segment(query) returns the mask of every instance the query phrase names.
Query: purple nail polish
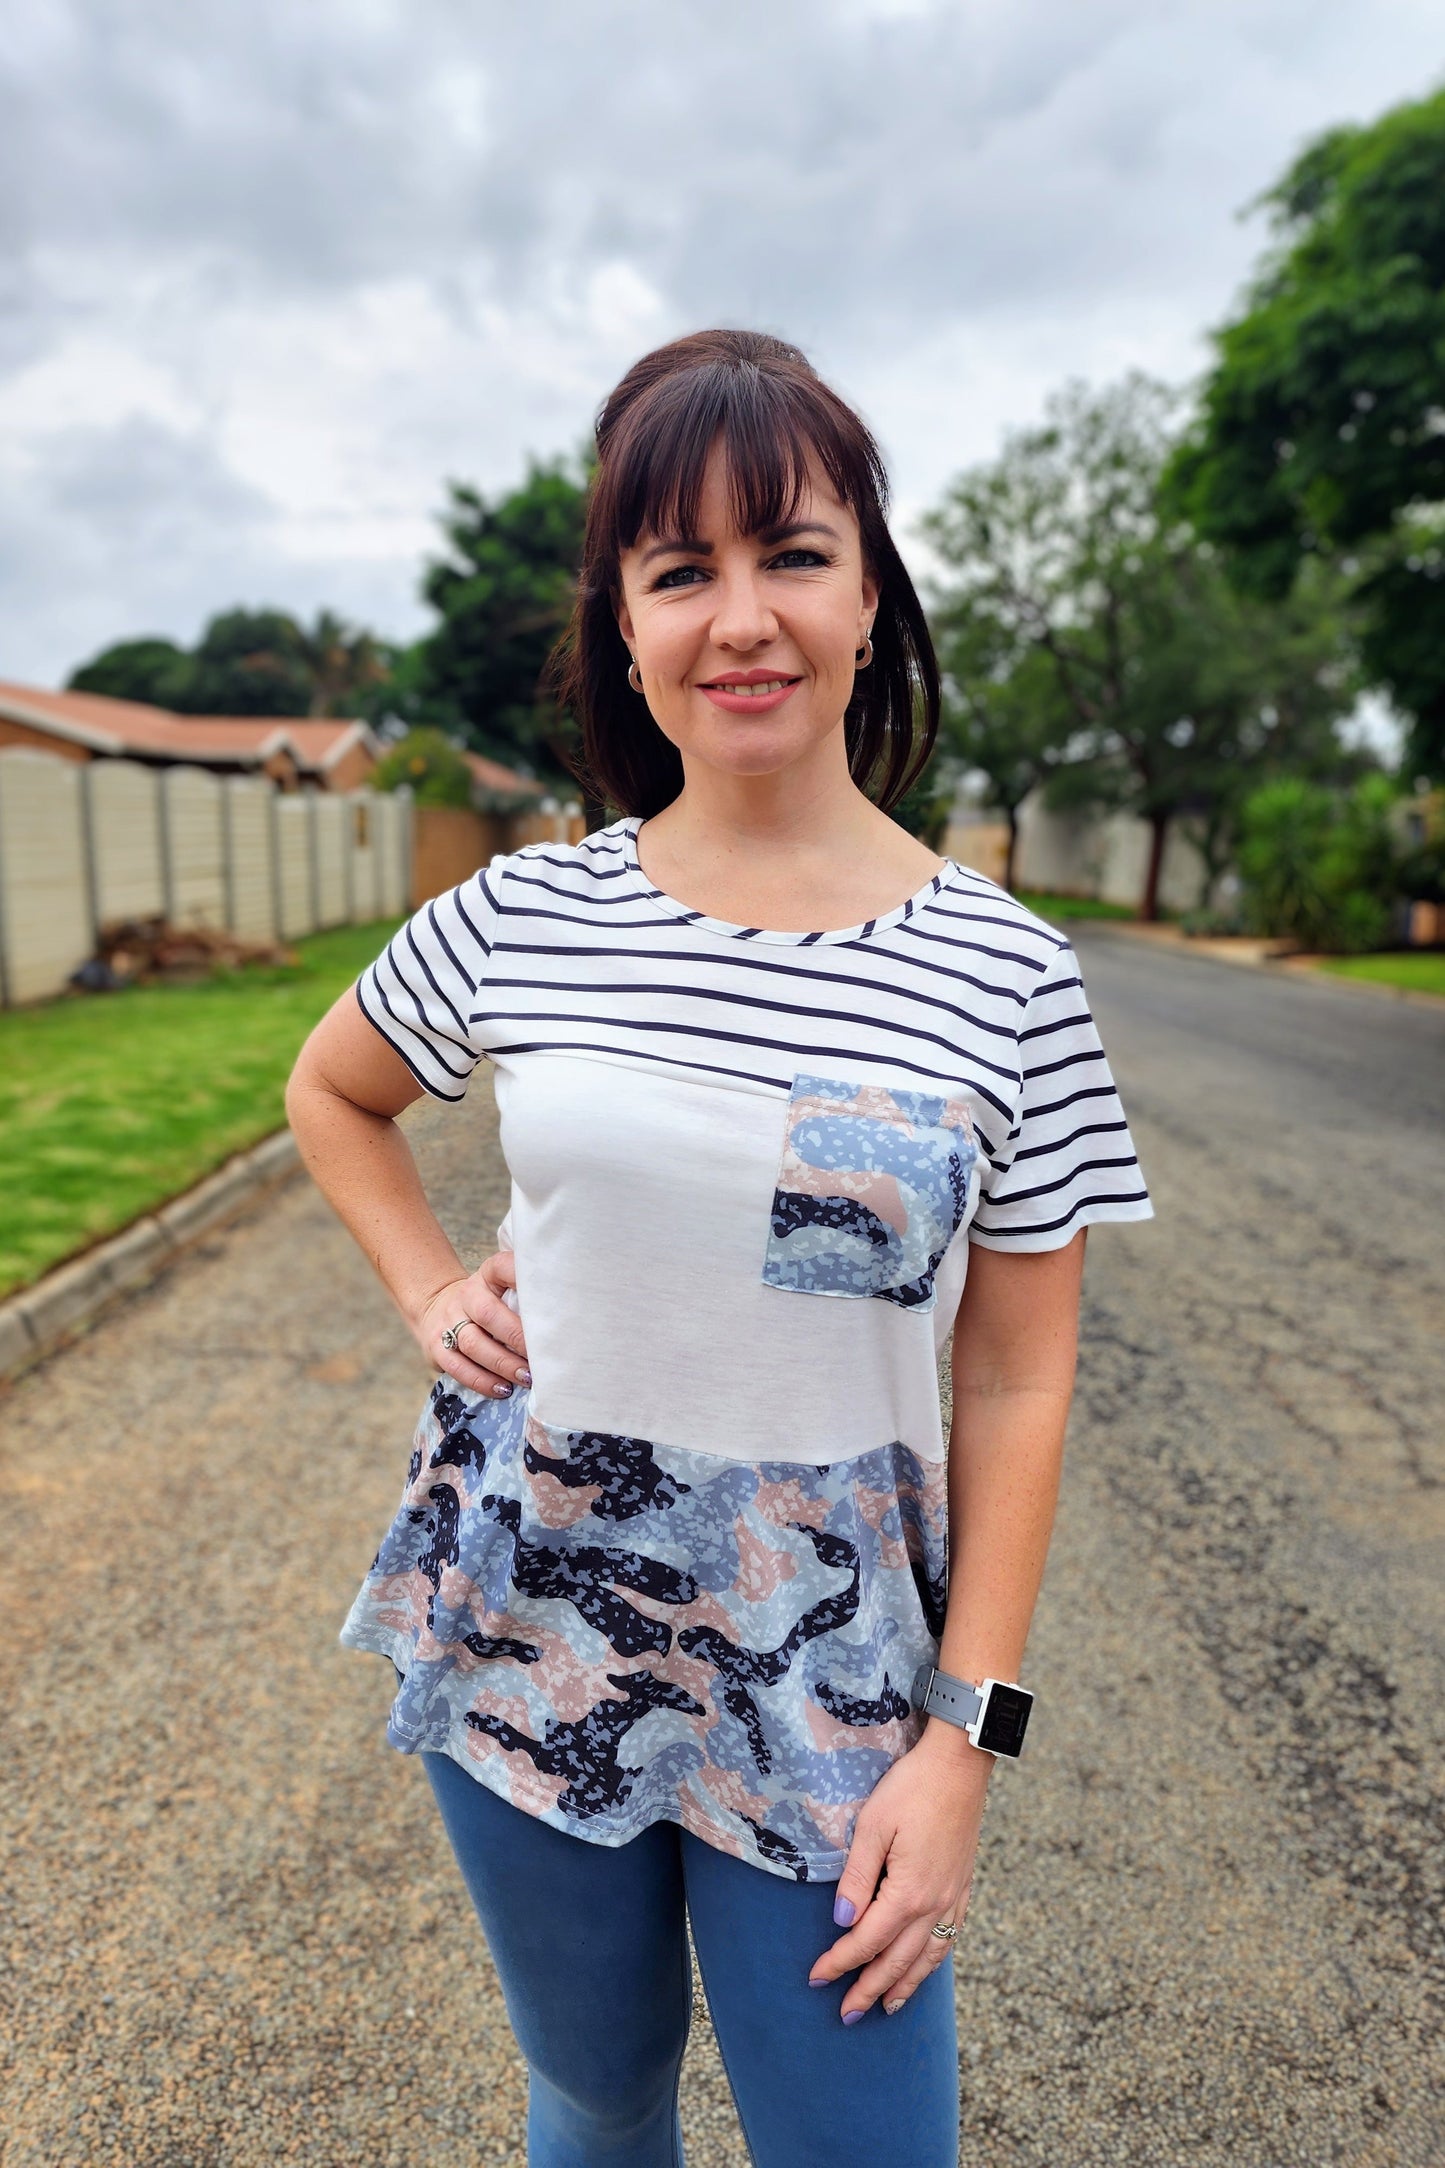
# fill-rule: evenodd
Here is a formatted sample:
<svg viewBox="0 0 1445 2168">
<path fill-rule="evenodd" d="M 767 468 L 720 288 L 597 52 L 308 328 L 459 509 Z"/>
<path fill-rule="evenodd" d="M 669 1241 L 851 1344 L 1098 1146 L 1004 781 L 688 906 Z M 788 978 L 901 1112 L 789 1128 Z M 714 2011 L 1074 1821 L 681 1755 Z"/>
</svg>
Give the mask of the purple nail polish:
<svg viewBox="0 0 1445 2168">
<path fill-rule="evenodd" d="M 532 1385 L 532 1374 L 528 1368 L 522 1367 L 517 1374 L 518 1381 L 526 1386 Z"/>
<path fill-rule="evenodd" d="M 852 2024 L 858 2022 L 866 2013 L 862 2011 L 855 2010 L 843 2013 L 843 2023 Z"/>
<path fill-rule="evenodd" d="M 817 1979 L 810 1978 L 808 1984 L 812 1987 L 816 1988 L 828 1986 L 832 1984 L 827 1978 Z"/>
<path fill-rule="evenodd" d="M 852 1900 L 846 1896 L 841 1894 L 836 1898 L 833 1910 L 833 1920 L 836 1925 L 846 1928 L 852 1925 L 856 1917 L 856 1908 Z"/>
</svg>

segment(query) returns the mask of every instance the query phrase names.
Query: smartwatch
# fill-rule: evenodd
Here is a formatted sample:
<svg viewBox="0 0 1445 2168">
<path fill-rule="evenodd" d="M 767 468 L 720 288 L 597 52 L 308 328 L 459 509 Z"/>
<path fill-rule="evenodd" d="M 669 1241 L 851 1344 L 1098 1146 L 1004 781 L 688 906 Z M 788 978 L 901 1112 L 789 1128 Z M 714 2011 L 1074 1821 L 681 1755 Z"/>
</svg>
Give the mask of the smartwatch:
<svg viewBox="0 0 1445 2168">
<path fill-rule="evenodd" d="M 978 1687 L 941 1671 L 927 1660 L 918 1666 L 911 1686 L 911 1705 L 927 1715 L 936 1715 L 964 1729 L 973 1745 L 981 1750 L 1004 1758 L 1019 1758 L 1035 1696 L 1016 1684 L 987 1677 Z"/>
</svg>

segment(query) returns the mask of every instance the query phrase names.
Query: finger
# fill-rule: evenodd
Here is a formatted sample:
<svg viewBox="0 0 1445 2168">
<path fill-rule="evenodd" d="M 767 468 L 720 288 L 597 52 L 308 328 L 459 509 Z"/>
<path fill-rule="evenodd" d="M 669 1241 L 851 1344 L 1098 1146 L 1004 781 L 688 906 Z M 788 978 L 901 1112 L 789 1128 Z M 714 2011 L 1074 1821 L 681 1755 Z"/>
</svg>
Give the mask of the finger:
<svg viewBox="0 0 1445 2168">
<path fill-rule="evenodd" d="M 896 1981 L 882 1991 L 883 2006 L 886 2014 L 895 2015 L 913 1994 L 940 1966 L 948 1963 L 954 1948 L 953 1942 L 934 1937 L 931 1933 L 922 1953 Z"/>
<path fill-rule="evenodd" d="M 847 1987 L 840 2009 L 845 2020 L 854 2012 L 861 2015 L 880 1999 L 892 1999 L 895 1988 L 921 1959 L 930 1940 L 929 1923 L 915 1920 L 894 1939 Z"/>
<path fill-rule="evenodd" d="M 810 1971 L 810 1983 L 817 1984 L 836 1979 L 874 1960 L 892 1944 L 897 1935 L 920 1917 L 917 1906 L 907 1906 L 896 1894 L 889 1893 L 885 1879 L 883 1888 L 856 1926 L 840 1937 L 819 1956 Z"/>
<path fill-rule="evenodd" d="M 442 1347 L 439 1330 L 427 1351 L 437 1368 L 471 1390 L 497 1397 L 509 1397 L 514 1389 L 514 1374 L 519 1368 L 516 1358 L 472 1319 L 459 1326 L 455 1347 Z"/>
<path fill-rule="evenodd" d="M 472 1291 L 474 1298 L 470 1306 L 475 1317 L 495 1338 L 515 1353 L 523 1364 L 526 1360 L 525 1334 L 519 1312 L 503 1298 L 504 1290 L 516 1291 L 515 1257 L 510 1251 L 499 1251 L 484 1261 L 473 1278 Z"/>
<path fill-rule="evenodd" d="M 883 1871 L 892 1834 L 879 1817 L 860 1814 L 844 1868 L 836 1888 L 833 1915 L 835 1925 L 848 1930 L 861 1922 L 862 1916 L 875 1897 Z"/>
</svg>

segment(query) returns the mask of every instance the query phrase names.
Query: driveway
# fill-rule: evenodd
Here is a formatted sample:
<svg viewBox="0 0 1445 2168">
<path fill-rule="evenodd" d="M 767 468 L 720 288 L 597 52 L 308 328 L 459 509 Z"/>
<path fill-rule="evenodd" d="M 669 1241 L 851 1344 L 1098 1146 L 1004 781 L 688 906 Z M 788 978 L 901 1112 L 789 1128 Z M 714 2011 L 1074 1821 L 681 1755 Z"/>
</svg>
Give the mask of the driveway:
<svg viewBox="0 0 1445 2168">
<path fill-rule="evenodd" d="M 1445 1520 L 1445 1022 L 1432 1011 L 1165 955 L 1080 926 L 1077 948 L 1161 1216 L 1089 1236 L 1085 1337 L 1061 1518 L 1025 1674 L 1040 1696 L 1027 1759 L 995 1777 L 974 1906 L 957 1953 L 967 2167 L 1441 2168 L 1441 2079 Z M 7 2168 L 240 2168 L 518 2165 L 523 2080 L 493 1976 L 419 1766 L 382 1741 L 390 1667 L 336 1646 L 338 1626 L 396 1504 L 429 1374 L 361 1255 L 305 1179 L 261 1204 L 0 1398 L 0 1506 L 10 1537 L 0 1597 L 6 1752 L 0 1759 L 0 1834 L 9 1868 L 0 1942 L 0 2164 Z M 485 1077 L 459 1109 L 424 1102 L 404 1117 L 434 1202 L 469 1264 L 487 1253 L 507 1198 Z M 683 2085 L 690 2168 L 742 2168 L 745 2160 L 702 2012 Z"/>
</svg>

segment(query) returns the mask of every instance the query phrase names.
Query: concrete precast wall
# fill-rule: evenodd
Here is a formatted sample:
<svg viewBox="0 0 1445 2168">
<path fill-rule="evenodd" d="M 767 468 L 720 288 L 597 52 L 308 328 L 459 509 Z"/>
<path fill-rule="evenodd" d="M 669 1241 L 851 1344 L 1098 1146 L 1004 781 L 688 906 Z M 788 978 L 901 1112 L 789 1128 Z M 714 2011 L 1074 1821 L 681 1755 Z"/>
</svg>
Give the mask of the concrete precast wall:
<svg viewBox="0 0 1445 2168">
<path fill-rule="evenodd" d="M 168 920 L 178 925 L 200 925 L 218 929 L 224 928 L 226 907 L 221 778 L 196 767 L 179 765 L 156 771 L 164 809 L 163 821 L 168 862 L 168 885 L 164 907 Z"/>
<path fill-rule="evenodd" d="M 262 778 L 232 775 L 222 780 L 223 798 L 227 824 L 229 871 L 229 930 L 254 941 L 271 941 L 277 936 L 275 876 L 270 807 L 275 787 Z"/>
<path fill-rule="evenodd" d="M 0 752 L 0 946 L 3 950 L 0 991 L 7 1005 L 37 1000 L 52 992 L 90 951 L 92 925 L 80 764 L 51 755 L 16 747 Z"/>
<path fill-rule="evenodd" d="M 1035 793 L 1021 805 L 1014 881 L 1020 889 L 1084 897 L 1134 907 L 1142 901 L 1151 840 L 1149 824 L 1136 816 L 1121 813 L 1106 817 L 1048 811 Z M 1167 910 L 1194 910 L 1204 899 L 1208 883 L 1206 865 L 1184 821 L 1175 820 L 1167 833 L 1160 875 L 1159 900 Z"/>
<path fill-rule="evenodd" d="M 153 916 L 165 909 L 161 846 L 162 816 L 159 800 L 160 771 L 122 758 L 101 758 L 79 766 L 82 791 L 89 792 L 97 922 Z"/>
<path fill-rule="evenodd" d="M 190 763 L 163 766 L 116 757 L 81 762 L 27 747 L 0 745 L 0 1003 L 11 1007 L 63 993 L 72 974 L 95 950 L 97 927 L 111 920 L 164 914 L 176 924 L 227 929 L 254 940 L 293 939 L 325 927 L 404 914 L 411 873 L 412 793 L 283 791 L 264 776 L 219 775 Z"/>
</svg>

